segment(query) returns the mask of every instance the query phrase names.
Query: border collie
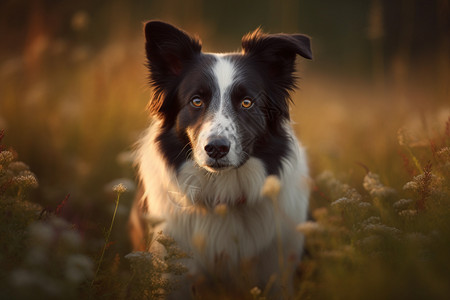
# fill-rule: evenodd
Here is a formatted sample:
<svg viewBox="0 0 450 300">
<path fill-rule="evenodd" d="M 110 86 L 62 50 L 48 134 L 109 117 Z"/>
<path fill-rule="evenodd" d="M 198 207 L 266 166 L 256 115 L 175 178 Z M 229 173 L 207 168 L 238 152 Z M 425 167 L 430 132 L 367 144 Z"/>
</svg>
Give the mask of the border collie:
<svg viewBox="0 0 450 300">
<path fill-rule="evenodd" d="M 153 93 L 149 106 L 153 121 L 140 140 L 136 154 L 137 165 L 142 192 L 135 202 L 131 217 L 134 234 L 132 239 L 136 250 L 159 252 L 158 243 L 149 245 L 143 242 L 151 236 L 147 225 L 148 217 L 164 220 L 153 230 L 172 237 L 191 258 L 184 261 L 190 273 L 183 277 L 187 287 L 172 298 L 186 299 L 199 281 L 220 284 L 231 288 L 245 288 L 257 286 L 263 291 L 269 283 L 275 294 L 289 289 L 289 283 L 285 283 L 286 274 L 292 274 L 299 261 L 303 245 L 303 237 L 295 229 L 296 225 L 306 220 L 309 194 L 308 171 L 305 153 L 291 127 L 289 111 L 290 93 L 296 86 L 295 67 L 296 54 L 311 60 L 310 38 L 300 34 L 265 34 L 258 29 L 242 38 L 242 52 L 219 54 L 202 52 L 200 40 L 169 24 L 157 20 L 145 23 L 146 51 Z M 260 193 L 264 186 L 271 183 L 275 193 Z"/>
</svg>

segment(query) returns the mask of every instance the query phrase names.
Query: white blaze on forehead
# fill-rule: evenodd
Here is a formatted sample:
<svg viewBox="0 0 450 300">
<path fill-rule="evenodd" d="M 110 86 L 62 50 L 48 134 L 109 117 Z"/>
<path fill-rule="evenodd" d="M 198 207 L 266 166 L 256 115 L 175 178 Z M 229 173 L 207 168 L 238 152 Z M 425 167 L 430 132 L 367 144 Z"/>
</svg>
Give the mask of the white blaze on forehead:
<svg viewBox="0 0 450 300">
<path fill-rule="evenodd" d="M 240 161 L 241 146 L 239 140 L 236 124 L 234 124 L 232 108 L 229 90 L 236 79 L 236 66 L 226 56 L 219 54 L 214 54 L 216 61 L 212 67 L 213 76 L 218 90 L 214 92 L 214 99 L 215 105 L 211 107 L 208 118 L 203 124 L 199 134 L 198 140 L 194 149 L 194 156 L 200 166 L 205 166 L 207 161 L 210 160 L 204 148 L 210 141 L 211 137 L 220 136 L 226 139 L 230 142 L 230 148 L 228 153 L 222 160 L 233 166 L 237 166 Z"/>
<path fill-rule="evenodd" d="M 235 72 L 235 68 L 233 64 L 228 60 L 224 57 L 216 54 L 217 61 L 213 69 L 214 74 L 216 78 L 220 93 L 220 105 L 222 108 L 225 93 L 227 89 L 232 83 L 234 78 Z"/>
<path fill-rule="evenodd" d="M 208 135 L 226 135 L 224 131 L 226 127 L 230 127 L 231 118 L 230 117 L 230 112 L 231 106 L 227 103 L 230 99 L 225 95 L 231 86 L 235 77 L 235 67 L 233 63 L 221 54 L 216 54 L 215 56 L 217 60 L 213 67 L 213 71 L 219 91 L 218 99 L 219 103 L 217 110 L 214 111 L 210 129 Z"/>
</svg>

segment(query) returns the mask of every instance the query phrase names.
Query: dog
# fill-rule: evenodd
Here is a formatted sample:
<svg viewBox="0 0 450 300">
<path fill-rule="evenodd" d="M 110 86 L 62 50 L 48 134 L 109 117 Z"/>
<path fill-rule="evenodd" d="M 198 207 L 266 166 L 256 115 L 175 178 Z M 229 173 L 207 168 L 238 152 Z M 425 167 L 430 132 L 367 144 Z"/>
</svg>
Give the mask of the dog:
<svg viewBox="0 0 450 300">
<path fill-rule="evenodd" d="M 161 254 L 156 242 L 143 242 L 150 237 L 148 219 L 163 221 L 152 229 L 171 237 L 190 258 L 183 260 L 188 272 L 179 291 L 171 294 L 174 299 L 187 299 L 202 286 L 199 282 L 218 283 L 232 289 L 257 287 L 263 290 L 269 285 L 274 296 L 293 290 L 289 282 L 301 256 L 303 245 L 303 236 L 295 230 L 296 225 L 306 221 L 309 195 L 307 156 L 292 129 L 289 110 L 290 94 L 296 87 L 295 64 L 297 55 L 312 60 L 310 38 L 301 34 L 265 34 L 259 29 L 242 37 L 242 52 L 219 54 L 201 52 L 201 40 L 169 24 L 159 21 L 150 21 L 145 24 L 145 48 L 153 93 L 148 107 L 152 122 L 137 144 L 136 163 L 141 189 L 133 207 L 130 222 L 133 229 L 133 242 L 135 250 L 143 250 Z"/>
</svg>

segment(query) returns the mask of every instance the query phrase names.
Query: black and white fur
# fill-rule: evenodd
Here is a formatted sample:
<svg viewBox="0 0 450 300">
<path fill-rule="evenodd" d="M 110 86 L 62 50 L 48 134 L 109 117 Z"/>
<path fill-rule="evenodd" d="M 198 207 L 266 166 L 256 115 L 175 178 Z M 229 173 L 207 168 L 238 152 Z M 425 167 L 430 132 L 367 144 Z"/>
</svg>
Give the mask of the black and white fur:
<svg viewBox="0 0 450 300">
<path fill-rule="evenodd" d="M 146 51 L 153 93 L 149 107 L 153 117 L 151 124 L 137 145 L 137 164 L 142 193 L 135 203 L 131 220 L 135 228 L 146 228 L 140 216 L 145 215 L 165 220 L 156 230 L 170 236 L 193 258 L 186 261 L 190 274 L 186 278 L 202 277 L 208 279 L 215 276 L 231 287 L 241 285 L 246 279 L 250 287 L 257 286 L 263 289 L 272 275 L 279 275 L 287 269 L 293 269 L 299 260 L 304 238 L 295 231 L 296 224 L 306 221 L 309 195 L 308 172 L 305 152 L 293 132 L 289 115 L 289 92 L 295 88 L 295 59 L 297 54 L 308 59 L 312 57 L 309 38 L 299 34 L 265 34 L 258 30 L 242 38 L 242 52 L 221 54 L 203 53 L 199 40 L 166 23 L 152 20 L 145 25 Z M 261 189 L 268 175 L 276 175 L 282 186 L 276 203 L 261 194 Z M 145 248 L 142 239 L 149 233 L 142 230 L 141 235 L 134 239 L 135 249 Z M 155 242 L 149 251 L 158 251 Z M 223 213 L 216 212 L 219 204 Z"/>
</svg>

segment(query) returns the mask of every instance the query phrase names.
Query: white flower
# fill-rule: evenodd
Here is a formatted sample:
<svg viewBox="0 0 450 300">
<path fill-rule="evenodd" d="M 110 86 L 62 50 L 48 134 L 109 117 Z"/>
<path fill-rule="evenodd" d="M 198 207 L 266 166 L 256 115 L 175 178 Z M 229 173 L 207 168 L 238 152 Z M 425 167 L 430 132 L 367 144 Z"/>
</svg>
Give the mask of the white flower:
<svg viewBox="0 0 450 300">
<path fill-rule="evenodd" d="M 358 205 L 358 207 L 363 209 L 367 209 L 372 207 L 372 204 L 368 202 L 360 202 Z"/>
<path fill-rule="evenodd" d="M 250 290 L 250 294 L 254 297 L 256 298 L 257 297 L 261 294 L 261 290 L 257 287 L 256 286 L 254 287 Z"/>
<path fill-rule="evenodd" d="M 310 235 L 314 233 L 316 233 L 322 231 L 322 227 L 316 222 L 310 221 L 308 221 L 297 225 L 296 230 L 306 235 Z"/>
<path fill-rule="evenodd" d="M 227 205 L 225 204 L 221 204 L 217 205 L 214 209 L 214 213 L 218 215 L 223 216 L 227 214 L 228 210 Z"/>
<path fill-rule="evenodd" d="M 17 174 L 20 172 L 25 171 L 29 171 L 29 167 L 24 163 L 19 161 L 14 161 L 16 162 L 11 162 L 8 166 L 8 168 L 12 171 Z"/>
<path fill-rule="evenodd" d="M 266 197 L 272 200 L 273 201 L 275 201 L 278 196 L 280 192 L 281 187 L 281 183 L 278 177 L 274 175 L 270 175 L 266 177 L 264 184 L 261 190 L 261 195 Z"/>
<path fill-rule="evenodd" d="M 133 192 L 135 191 L 136 187 L 136 186 L 133 180 L 126 178 L 120 178 L 113 180 L 104 186 L 104 191 L 109 194 L 111 190 L 116 193 Z"/>
<path fill-rule="evenodd" d="M 450 159 L 450 147 L 445 147 L 441 148 L 438 152 L 437 150 L 436 154 L 438 157 L 439 158 L 443 160 L 447 160 Z"/>
<path fill-rule="evenodd" d="M 66 265 L 65 275 L 67 279 L 73 283 L 77 284 L 82 282 L 92 277 L 94 273 L 93 272 L 93 263 L 91 259 L 84 255 L 80 254 L 71 255 L 67 258 Z"/>
<path fill-rule="evenodd" d="M 399 212 L 399 216 L 406 217 L 412 217 L 417 215 L 417 210 L 413 209 L 406 209 L 408 210 L 403 210 Z"/>
<path fill-rule="evenodd" d="M 409 207 L 414 201 L 411 199 L 401 199 L 399 200 L 393 204 L 393 208 L 399 210 L 399 209 L 403 209 Z"/>
<path fill-rule="evenodd" d="M 36 282 L 36 278 L 35 274 L 25 269 L 15 269 L 11 274 L 11 281 L 13 285 L 19 288 L 28 288 Z"/>
<path fill-rule="evenodd" d="M 68 222 L 61 218 L 57 217 L 54 217 L 49 220 L 48 224 L 50 224 L 53 226 L 54 230 L 69 230 L 71 226 Z"/>
<path fill-rule="evenodd" d="M 380 224 L 381 222 L 381 221 L 380 217 L 372 216 L 370 217 L 364 221 L 363 221 L 362 225 L 365 226 L 369 225 L 370 224 Z"/>
<path fill-rule="evenodd" d="M 366 237 L 365 237 L 357 243 L 361 246 L 361 247 L 369 249 L 372 249 L 376 247 L 382 242 L 382 238 L 378 235 L 371 235 Z"/>
<path fill-rule="evenodd" d="M 417 182 L 415 181 L 409 181 L 411 182 L 407 182 L 403 187 L 403 190 L 413 190 L 413 191 L 417 190 L 419 186 Z M 414 180 L 416 178 L 415 176 Z"/>
<path fill-rule="evenodd" d="M 13 153 L 9 151 L 5 150 L 0 152 L 0 165 L 7 165 L 11 162 L 13 161 L 14 157 Z"/>
<path fill-rule="evenodd" d="M 30 237 L 32 241 L 38 245 L 47 246 L 52 242 L 55 237 L 55 234 L 52 228 L 48 225 L 43 222 L 35 222 L 30 226 L 29 231 Z"/>
<path fill-rule="evenodd" d="M 380 180 L 379 175 L 370 172 L 369 171 L 364 178 L 363 183 L 363 187 L 369 192 L 372 197 L 376 197 L 381 198 L 387 197 L 393 194 L 395 194 L 395 190 L 382 184 Z"/>
<path fill-rule="evenodd" d="M 192 238 L 192 243 L 193 245 L 198 251 L 203 252 L 206 246 L 206 242 L 205 235 L 201 233 L 195 233 Z"/>
<path fill-rule="evenodd" d="M 135 251 L 130 253 L 126 255 L 125 254 L 125 258 L 129 260 L 136 260 L 143 259 L 151 261 L 153 257 L 152 253 L 143 251 Z"/>
<path fill-rule="evenodd" d="M 49 259 L 47 251 L 41 246 L 33 246 L 28 252 L 26 257 L 26 261 L 29 265 L 38 266 L 43 266 L 48 263 Z"/>
<path fill-rule="evenodd" d="M 382 224 L 368 224 L 362 229 L 366 232 L 374 234 L 388 235 L 395 236 L 399 235 L 401 232 L 399 229 Z"/>
<path fill-rule="evenodd" d="M 38 186 L 38 182 L 34 174 L 29 174 L 27 175 L 22 175 L 14 177 L 13 179 L 16 184 L 23 187 L 33 188 L 37 188 Z"/>
<path fill-rule="evenodd" d="M 349 205 L 351 205 L 359 203 L 359 200 L 354 198 L 351 198 L 344 197 L 340 198 L 331 203 L 331 205 L 332 207 L 343 208 Z"/>
<path fill-rule="evenodd" d="M 312 214 L 313 214 L 314 219 L 320 221 L 320 220 L 324 220 L 328 215 L 328 209 L 324 207 L 320 207 L 322 208 L 315 209 Z"/>
<path fill-rule="evenodd" d="M 114 186 L 113 187 L 113 191 L 119 194 L 123 193 L 128 189 L 121 183 L 118 184 Z"/>
<path fill-rule="evenodd" d="M 63 232 L 62 231 L 60 238 L 62 243 L 70 248 L 74 250 L 79 249 L 81 245 L 81 238 L 77 231 L 71 230 L 67 230 Z"/>
</svg>

